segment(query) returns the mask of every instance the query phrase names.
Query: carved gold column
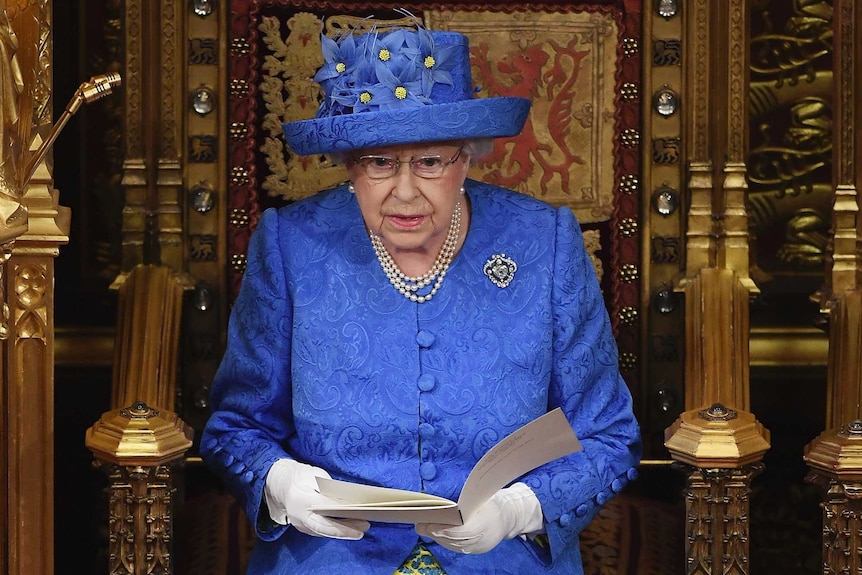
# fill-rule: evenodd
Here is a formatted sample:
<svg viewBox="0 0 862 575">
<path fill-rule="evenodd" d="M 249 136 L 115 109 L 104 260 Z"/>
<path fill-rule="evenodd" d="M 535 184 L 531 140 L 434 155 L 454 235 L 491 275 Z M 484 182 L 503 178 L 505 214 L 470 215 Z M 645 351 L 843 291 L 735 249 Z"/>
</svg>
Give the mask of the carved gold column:
<svg viewBox="0 0 862 575">
<path fill-rule="evenodd" d="M 686 574 L 728 573 L 749 573 L 749 543 L 748 522 L 750 502 L 749 497 L 751 480 L 762 468 L 760 461 L 770 444 L 763 438 L 766 432 L 750 413 L 733 410 L 716 403 L 706 409 L 685 412 L 670 429 L 667 444 L 675 459 L 688 473 L 687 489 L 685 494 L 688 524 L 686 528 Z"/>
<path fill-rule="evenodd" d="M 0 490 L 3 494 L 0 527 L 0 572 L 16 575 L 54 573 L 54 470 L 53 459 L 54 421 L 54 354 L 54 261 L 60 246 L 68 241 L 70 211 L 59 206 L 51 175 L 45 164 L 37 165 L 33 178 L 26 183 L 21 172 L 51 126 L 51 3 L 47 0 L 20 0 L 1 3 L 5 11 L 0 24 L 0 83 L 3 95 L 0 117 L 2 148 L 0 204 L 0 289 L 2 312 L 0 323 L 2 382 L 0 397 Z"/>
<path fill-rule="evenodd" d="M 829 357 L 827 377 L 827 401 L 826 430 L 805 448 L 804 460 L 810 469 L 808 480 L 823 486 L 823 573 L 859 572 L 862 568 L 862 436 L 862 358 L 862 283 L 862 232 L 859 217 L 859 190 L 862 183 L 862 100 L 862 73 L 858 70 L 862 45 L 862 9 L 855 0 L 835 0 L 833 4 L 834 45 L 833 56 L 834 83 L 833 104 L 833 193 L 831 254 L 825 283 L 820 293 L 821 310 L 829 321 Z"/>
<path fill-rule="evenodd" d="M 10 548 L 10 574 L 53 573 L 54 425 L 54 258 L 59 254 L 59 246 L 68 242 L 70 211 L 58 205 L 57 190 L 52 188 L 50 177 L 43 165 L 37 172 L 22 198 L 29 211 L 29 231 L 15 240 L 4 276 L 9 318 L 9 338 L 6 342 L 4 371 L 8 404 L 5 410 L 9 442 L 8 517 Z"/>
<path fill-rule="evenodd" d="M 672 457 L 687 472 L 686 505 L 687 509 L 686 570 L 688 574 L 744 574 L 749 572 L 749 495 L 751 478 L 760 470 L 762 457 L 769 447 L 769 434 L 749 411 L 749 299 L 758 290 L 749 276 L 745 165 L 747 142 L 747 3 L 743 0 L 720 2 L 696 0 L 686 5 L 687 82 L 686 101 L 692 103 L 686 122 L 689 209 L 686 224 L 686 271 L 677 288 L 685 296 L 685 411 L 665 432 L 665 444 Z"/>
<path fill-rule="evenodd" d="M 123 183 L 125 200 L 123 218 L 121 271 L 126 273 L 139 263 L 153 263 L 166 265 L 177 271 L 183 271 L 183 215 L 181 202 L 183 181 L 180 159 L 183 151 L 181 137 L 183 52 L 181 30 L 182 16 L 188 9 L 189 2 L 178 0 L 126 0 L 125 7 L 126 63 L 124 76 L 126 83 Z"/>
<path fill-rule="evenodd" d="M 119 290 L 119 310 L 114 355 L 113 402 L 135 402 L 128 408 L 106 413 L 87 435 L 87 444 L 110 479 L 110 575 L 169 575 L 172 571 L 172 463 L 181 459 L 192 444 L 193 430 L 172 411 L 177 393 L 177 364 L 182 320 L 183 290 L 192 287 L 187 265 L 184 161 L 190 163 L 199 152 L 184 140 L 188 51 L 196 52 L 195 43 L 186 38 L 186 25 L 197 3 L 181 0 L 126 0 L 123 4 L 125 49 L 124 78 L 125 91 L 122 183 L 124 198 L 120 271 L 111 288 Z M 216 2 L 199 3 L 211 9 Z"/>
<path fill-rule="evenodd" d="M 835 428 L 862 417 L 862 368 L 859 355 L 862 327 L 859 322 L 862 298 L 862 234 L 859 219 L 859 189 L 862 184 L 862 132 L 862 101 L 862 73 L 857 69 L 860 64 L 859 52 L 862 48 L 862 7 L 852 0 L 836 0 L 834 7 L 834 79 L 833 116 L 835 128 L 833 132 L 833 194 L 831 251 L 825 284 L 820 293 L 821 309 L 829 319 L 829 367 L 827 383 L 828 402 L 826 428 Z"/>
<path fill-rule="evenodd" d="M 111 575 L 169 575 L 173 572 L 172 559 L 172 497 L 175 490 L 172 484 L 172 463 L 181 458 L 192 444 L 193 430 L 174 414 L 150 408 L 143 402 L 137 402 L 131 406 L 105 413 L 87 432 L 85 442 L 110 480 L 109 517 L 109 563 L 107 572 Z"/>
</svg>

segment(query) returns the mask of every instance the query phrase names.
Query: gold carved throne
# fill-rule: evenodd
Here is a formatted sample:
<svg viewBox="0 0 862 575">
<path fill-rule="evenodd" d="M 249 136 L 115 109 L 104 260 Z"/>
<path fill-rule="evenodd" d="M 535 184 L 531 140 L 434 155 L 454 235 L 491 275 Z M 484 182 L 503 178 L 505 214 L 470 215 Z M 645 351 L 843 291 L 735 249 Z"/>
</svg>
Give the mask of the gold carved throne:
<svg viewBox="0 0 862 575">
<path fill-rule="evenodd" d="M 529 2 L 507 2 L 498 8 L 476 3 L 410 7 L 431 29 L 458 30 L 470 35 L 474 81 L 480 88 L 479 97 L 503 95 L 529 97 L 534 104 L 522 135 L 497 141 L 491 154 L 471 170 L 471 177 L 503 185 L 573 209 L 580 220 L 605 296 L 621 351 L 621 368 L 639 405 L 643 402 L 640 323 L 641 239 L 638 228 L 640 156 L 637 137 L 641 104 L 631 87 L 639 81 L 638 52 L 630 47 L 640 34 L 640 14 L 625 2 L 609 1 L 583 5 L 534 8 Z M 200 127 L 222 108 L 209 108 L 216 80 L 226 87 L 227 134 L 199 129 L 188 133 L 187 206 L 190 210 L 185 233 L 189 270 L 199 270 L 193 300 L 210 305 L 210 318 L 195 309 L 184 314 L 184 328 L 192 355 L 185 358 L 185 382 L 181 382 L 186 422 L 205 420 L 205 390 L 220 354 L 213 352 L 206 322 L 235 297 L 242 277 L 249 235 L 263 209 L 288 203 L 345 180 L 344 168 L 330 164 L 325 157 L 297 157 L 283 146 L 281 122 L 314 116 L 320 96 L 311 78 L 322 62 L 318 35 L 369 24 L 361 19 L 372 12 L 383 26 L 407 23 L 397 11 L 398 3 L 290 2 L 261 0 L 254 2 L 233 2 L 225 20 L 228 44 L 225 78 L 200 63 L 212 57 L 207 34 L 191 35 L 188 126 Z M 610 502 L 582 537 L 587 573 L 639 568 L 645 572 L 671 572 L 682 556 L 682 512 L 669 504 L 633 494 Z M 235 507 L 217 491 L 187 501 L 187 513 L 208 520 L 188 522 L 197 526 L 197 533 L 187 532 L 188 557 L 206 557 L 205 541 L 224 540 L 228 517 L 237 518 L 240 536 L 222 550 L 218 564 L 244 562 L 253 539 Z M 202 31 L 214 33 L 207 22 L 219 14 L 214 12 L 191 20 Z M 225 159 L 226 179 L 208 170 Z"/>
<path fill-rule="evenodd" d="M 399 20 L 396 2 L 371 3 L 258 0 L 166 2 L 148 11 L 143 0 L 127 0 L 123 6 L 126 90 L 123 120 L 123 217 L 120 286 L 123 313 L 117 324 L 117 349 L 144 350 L 144 334 L 127 328 L 146 291 L 125 284 L 145 266 L 165 268 L 170 276 L 184 278 L 181 308 L 161 318 L 173 326 L 162 345 L 179 345 L 176 350 L 151 349 L 152 356 L 176 359 L 175 412 L 198 433 L 207 418 L 209 385 L 220 359 L 228 311 L 241 281 L 248 239 L 262 210 L 287 203 L 343 180 L 344 171 L 320 158 L 298 158 L 287 152 L 281 140 L 281 122 L 313 115 L 320 97 L 309 78 L 320 64 L 319 35 L 373 13 L 379 20 Z M 474 82 L 481 88 L 478 96 L 517 95 L 531 98 L 534 106 L 522 135 L 498 141 L 491 154 L 470 175 L 531 194 L 558 205 L 568 204 L 578 216 L 602 286 L 621 353 L 620 366 L 640 410 L 646 403 L 641 323 L 646 314 L 641 295 L 644 265 L 640 226 L 642 157 L 639 136 L 642 102 L 638 95 L 641 55 L 637 48 L 643 22 L 640 7 L 627 0 L 599 0 L 585 4 L 505 2 L 493 6 L 478 2 L 411 4 L 411 10 L 431 28 L 459 30 L 471 37 Z M 178 520 L 176 558 L 184 573 L 217 572 L 243 563 L 252 540 L 235 506 L 212 482 L 193 448 L 183 457 L 182 520 Z M 681 556 L 679 530 L 659 520 L 670 516 L 674 526 L 682 516 L 659 502 L 633 497 L 615 499 L 583 538 L 587 564 L 595 571 L 664 565 L 663 553 Z M 636 544 L 663 534 L 678 534 L 664 546 Z M 679 161 L 679 152 L 670 141 L 661 153 L 668 162 Z M 667 261 L 680 256 L 671 244 L 663 249 Z M 131 385 L 112 394 L 132 400 Z M 664 421 L 652 423 L 653 446 Z M 117 386 L 126 386 L 125 377 L 116 377 Z"/>
</svg>

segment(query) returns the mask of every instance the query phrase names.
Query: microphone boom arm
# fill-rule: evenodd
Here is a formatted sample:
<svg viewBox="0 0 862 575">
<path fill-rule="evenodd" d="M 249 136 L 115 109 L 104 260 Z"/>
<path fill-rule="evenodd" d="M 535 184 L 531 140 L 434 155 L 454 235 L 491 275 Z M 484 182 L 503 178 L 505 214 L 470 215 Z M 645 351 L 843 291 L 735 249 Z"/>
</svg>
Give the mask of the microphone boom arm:
<svg viewBox="0 0 862 575">
<path fill-rule="evenodd" d="M 33 176 L 39 164 L 44 158 L 48 150 L 52 147 L 58 136 L 68 121 L 84 103 L 91 103 L 109 94 L 122 83 L 119 73 L 114 72 L 93 77 L 81 84 L 66 107 L 62 115 L 52 128 L 48 136 L 29 161 L 23 173 L 23 177 L 19 183 L 19 189 L 22 190 L 26 187 Z"/>
</svg>

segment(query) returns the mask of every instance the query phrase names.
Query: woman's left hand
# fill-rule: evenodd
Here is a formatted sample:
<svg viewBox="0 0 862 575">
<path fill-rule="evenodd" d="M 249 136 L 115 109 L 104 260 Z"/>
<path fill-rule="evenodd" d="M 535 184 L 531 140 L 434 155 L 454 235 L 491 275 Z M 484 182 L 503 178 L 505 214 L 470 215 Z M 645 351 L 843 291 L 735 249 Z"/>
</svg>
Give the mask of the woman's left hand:
<svg viewBox="0 0 862 575">
<path fill-rule="evenodd" d="M 416 531 L 421 535 L 431 538 L 444 547 L 453 551 L 468 554 L 479 554 L 488 552 L 505 539 L 510 539 L 522 534 L 540 533 L 543 529 L 543 516 L 540 503 L 531 489 L 525 483 L 516 483 L 511 486 L 500 490 L 467 518 L 463 525 L 457 526 L 437 524 L 415 524 Z"/>
</svg>

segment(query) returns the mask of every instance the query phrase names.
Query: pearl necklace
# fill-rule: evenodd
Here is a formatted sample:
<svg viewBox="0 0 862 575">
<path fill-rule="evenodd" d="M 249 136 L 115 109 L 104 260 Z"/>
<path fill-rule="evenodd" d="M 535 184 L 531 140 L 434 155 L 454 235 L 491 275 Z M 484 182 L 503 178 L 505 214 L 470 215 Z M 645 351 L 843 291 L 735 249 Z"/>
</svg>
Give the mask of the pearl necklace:
<svg viewBox="0 0 862 575">
<path fill-rule="evenodd" d="M 405 297 L 413 302 L 422 303 L 431 299 L 438 291 L 444 279 L 455 253 L 456 246 L 459 240 L 461 225 L 461 205 L 459 201 L 455 208 L 446 238 L 431 268 L 423 276 L 413 277 L 405 275 L 398 267 L 384 245 L 381 237 L 373 232 L 369 233 L 373 248 L 384 272 L 392 285 Z M 431 284 L 435 282 L 430 291 L 424 295 L 419 295 L 415 292 Z"/>
</svg>

